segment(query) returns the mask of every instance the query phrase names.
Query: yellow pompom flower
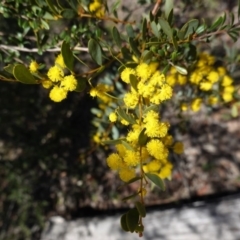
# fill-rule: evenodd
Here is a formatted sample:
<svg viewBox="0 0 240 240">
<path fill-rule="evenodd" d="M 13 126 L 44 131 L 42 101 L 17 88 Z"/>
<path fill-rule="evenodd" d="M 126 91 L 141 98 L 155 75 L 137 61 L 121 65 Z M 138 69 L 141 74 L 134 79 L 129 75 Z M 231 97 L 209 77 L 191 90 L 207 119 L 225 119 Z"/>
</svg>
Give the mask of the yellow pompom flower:
<svg viewBox="0 0 240 240">
<path fill-rule="evenodd" d="M 148 65 L 149 64 L 143 63 L 139 64 L 136 68 L 136 75 L 141 78 L 141 79 L 143 82 L 147 80 L 151 75 L 152 73 Z"/>
<path fill-rule="evenodd" d="M 132 130 L 128 132 L 130 133 L 127 134 L 126 140 L 131 143 L 133 144 L 137 144 L 138 142 L 138 138 L 140 133 L 142 129 L 140 125 L 136 124 L 135 123 L 132 127 Z"/>
<path fill-rule="evenodd" d="M 124 119 L 120 119 L 122 120 L 120 121 L 123 125 L 128 126 L 129 124 L 129 122 Z"/>
<path fill-rule="evenodd" d="M 57 86 L 54 86 L 52 90 L 50 91 L 49 95 L 50 99 L 54 101 L 55 102 L 59 102 L 66 98 L 67 96 L 67 91 L 66 91 L 63 89 Z"/>
<path fill-rule="evenodd" d="M 136 178 L 136 174 L 134 169 L 124 168 L 119 171 L 119 176 L 122 181 L 127 182 L 134 178 L 135 176 Z"/>
<path fill-rule="evenodd" d="M 161 169 L 159 173 L 160 174 L 158 174 L 161 179 L 170 178 L 171 178 L 172 169 L 173 167 L 171 163 L 169 162 L 167 162 Z"/>
<path fill-rule="evenodd" d="M 77 82 L 76 78 L 72 75 L 67 75 L 69 76 L 65 76 L 61 82 L 61 85 L 60 85 L 64 90 L 69 91 L 73 91 L 75 90 L 77 86 Z"/>
<path fill-rule="evenodd" d="M 186 103 L 182 103 L 180 107 L 182 111 L 187 111 L 188 109 L 188 105 Z"/>
<path fill-rule="evenodd" d="M 126 152 L 126 147 L 122 144 L 118 144 L 117 143 L 116 148 L 119 154 L 122 158 L 125 156 Z"/>
<path fill-rule="evenodd" d="M 39 67 L 39 64 L 35 61 L 31 61 L 30 66 L 29 64 L 29 69 L 31 73 L 36 73 Z"/>
<path fill-rule="evenodd" d="M 116 122 L 117 120 L 117 114 L 115 112 L 111 112 L 109 115 L 109 118 L 110 122 Z"/>
<path fill-rule="evenodd" d="M 212 82 L 208 81 L 202 81 L 200 84 L 200 89 L 203 91 L 207 91 L 211 90 L 213 85 Z"/>
<path fill-rule="evenodd" d="M 184 151 L 184 146 L 182 142 L 176 142 L 173 147 L 173 151 L 178 154 L 182 154 Z"/>
<path fill-rule="evenodd" d="M 89 11 L 93 13 L 94 15 L 98 17 L 102 17 L 104 16 L 104 12 L 105 12 L 104 6 L 102 2 L 98 0 L 94 0 L 89 6 Z"/>
<path fill-rule="evenodd" d="M 165 149 L 164 145 L 161 141 L 157 139 L 152 139 L 154 140 L 150 140 L 147 144 L 147 146 L 146 146 L 149 153 L 149 154 L 157 159 L 161 159 L 162 156 L 161 156 Z"/>
<path fill-rule="evenodd" d="M 135 70 L 131 68 L 128 68 L 128 67 L 124 69 L 121 73 L 121 78 L 124 82 L 129 83 L 130 83 L 130 76 L 131 74 L 134 75 L 136 74 Z"/>
<path fill-rule="evenodd" d="M 124 103 L 125 103 L 126 107 L 131 109 L 135 108 L 138 103 L 139 99 L 139 97 L 137 93 L 133 91 L 126 93 L 123 99 Z"/>
<path fill-rule="evenodd" d="M 41 83 L 44 88 L 49 89 L 51 87 L 52 87 L 53 84 L 52 81 L 48 80 L 43 80 Z"/>
<path fill-rule="evenodd" d="M 207 76 L 207 78 L 211 83 L 215 83 L 219 81 L 219 76 L 218 72 L 214 71 L 211 71 Z"/>
<path fill-rule="evenodd" d="M 56 59 L 55 62 L 55 64 L 60 66 L 60 67 L 64 69 L 65 67 L 66 69 L 66 66 L 64 62 L 64 60 L 62 54 L 59 54 Z"/>
<path fill-rule="evenodd" d="M 192 111 L 196 112 L 199 111 L 202 103 L 202 99 L 201 98 L 197 98 L 193 100 L 191 104 L 191 107 Z"/>
<path fill-rule="evenodd" d="M 112 154 L 108 156 L 107 161 L 107 165 L 113 170 L 119 170 L 119 168 L 121 168 L 123 166 L 121 157 L 117 154 L 116 153 L 112 153 Z"/>
<path fill-rule="evenodd" d="M 62 69 L 55 65 L 56 66 L 54 66 L 49 69 L 47 74 L 50 80 L 54 82 L 58 82 L 63 80 L 64 73 Z"/>
<path fill-rule="evenodd" d="M 230 86 L 233 82 L 233 80 L 230 76 L 226 75 L 225 75 L 222 80 L 221 85 L 224 87 Z"/>
<path fill-rule="evenodd" d="M 160 162 L 156 160 L 153 160 L 146 165 L 148 172 L 155 172 L 159 171 L 160 167 L 161 167 L 161 163 Z"/>
<path fill-rule="evenodd" d="M 123 159 L 127 166 L 137 166 L 140 162 L 140 157 L 138 153 L 134 151 L 128 150 L 127 149 L 125 155 Z"/>
</svg>

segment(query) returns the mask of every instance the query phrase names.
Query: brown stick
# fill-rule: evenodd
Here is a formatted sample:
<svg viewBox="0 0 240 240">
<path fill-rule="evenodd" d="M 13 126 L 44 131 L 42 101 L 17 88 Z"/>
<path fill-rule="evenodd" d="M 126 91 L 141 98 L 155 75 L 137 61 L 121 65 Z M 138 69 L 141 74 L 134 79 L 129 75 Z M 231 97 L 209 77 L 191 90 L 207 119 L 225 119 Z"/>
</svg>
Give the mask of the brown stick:
<svg viewBox="0 0 240 240">
<path fill-rule="evenodd" d="M 155 16 L 156 15 L 159 8 L 161 4 L 162 0 L 157 0 L 157 1 L 152 11 L 152 14 Z"/>
</svg>

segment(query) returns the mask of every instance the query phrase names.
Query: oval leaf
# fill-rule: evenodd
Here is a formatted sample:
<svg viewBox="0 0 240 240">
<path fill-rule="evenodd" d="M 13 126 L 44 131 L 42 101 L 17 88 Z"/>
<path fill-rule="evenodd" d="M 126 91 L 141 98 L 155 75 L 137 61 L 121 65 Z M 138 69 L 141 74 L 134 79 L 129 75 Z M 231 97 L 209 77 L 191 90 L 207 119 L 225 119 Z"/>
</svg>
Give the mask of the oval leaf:
<svg viewBox="0 0 240 240">
<path fill-rule="evenodd" d="M 129 232 L 129 229 L 127 223 L 127 214 L 126 213 L 122 215 L 120 221 L 121 226 L 124 231 Z"/>
<path fill-rule="evenodd" d="M 25 84 L 37 84 L 37 82 L 31 73 L 30 73 L 29 69 L 22 64 L 18 64 L 14 66 L 13 70 L 13 74 L 16 79 L 20 82 L 24 83 Z"/>
<path fill-rule="evenodd" d="M 82 92 L 86 87 L 86 85 L 87 79 L 82 77 L 78 77 L 76 78 L 77 82 L 77 86 L 75 90 L 74 91 L 78 92 Z"/>
<path fill-rule="evenodd" d="M 147 142 L 148 138 L 148 137 L 145 133 L 145 129 L 146 131 L 145 127 L 140 133 L 138 138 L 138 142 L 140 146 L 145 146 Z"/>
<path fill-rule="evenodd" d="M 135 208 L 131 209 L 130 209 L 126 215 L 126 220 L 127 226 L 130 232 L 134 232 L 137 226 L 138 226 L 139 216 L 138 210 Z"/>
<path fill-rule="evenodd" d="M 71 71 L 73 70 L 73 66 L 74 58 L 72 51 L 71 51 L 69 43 L 68 43 L 65 41 L 63 41 L 61 48 L 61 53 L 65 64 L 67 68 Z"/>
<path fill-rule="evenodd" d="M 145 174 L 148 178 L 150 180 L 157 186 L 162 190 L 164 191 L 165 190 L 165 186 L 163 181 L 158 175 L 149 173 L 145 173 Z"/>
<path fill-rule="evenodd" d="M 121 40 L 120 35 L 117 28 L 114 26 L 112 30 L 112 35 L 113 39 L 115 42 L 117 46 L 121 48 Z"/>
<path fill-rule="evenodd" d="M 187 75 L 188 73 L 187 69 L 184 68 L 176 65 L 174 65 L 175 69 L 181 74 L 183 75 Z"/>
<path fill-rule="evenodd" d="M 130 83 L 131 85 L 134 89 L 135 90 L 137 91 L 137 87 L 138 81 L 136 76 L 132 74 L 130 74 Z"/>
<path fill-rule="evenodd" d="M 102 65 L 102 52 L 101 48 L 99 44 L 96 40 L 92 39 L 90 39 L 88 43 L 88 46 L 89 52 L 92 58 L 98 65 Z"/>
<path fill-rule="evenodd" d="M 171 28 L 168 22 L 165 20 L 161 18 L 159 18 L 159 23 L 163 31 L 168 37 L 171 41 L 173 34 L 173 33 Z"/>
<path fill-rule="evenodd" d="M 141 217 L 145 217 L 146 215 L 146 211 L 145 207 L 141 202 L 137 201 L 136 203 L 135 201 L 135 205 L 139 213 L 139 214 Z"/>
</svg>

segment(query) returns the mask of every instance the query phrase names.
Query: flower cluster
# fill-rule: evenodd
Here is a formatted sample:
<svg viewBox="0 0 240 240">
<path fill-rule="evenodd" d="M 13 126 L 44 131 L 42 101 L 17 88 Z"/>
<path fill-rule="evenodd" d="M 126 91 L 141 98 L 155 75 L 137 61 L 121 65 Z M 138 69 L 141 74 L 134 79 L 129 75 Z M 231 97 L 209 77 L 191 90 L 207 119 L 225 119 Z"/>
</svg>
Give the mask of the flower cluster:
<svg viewBox="0 0 240 240">
<path fill-rule="evenodd" d="M 171 151 L 180 154 L 183 152 L 183 144 L 180 142 L 174 142 L 173 138 L 168 132 L 170 125 L 168 122 L 161 121 L 158 111 L 154 106 L 159 106 L 162 102 L 171 98 L 172 96 L 172 88 L 166 81 L 164 75 L 157 70 L 158 64 L 154 62 L 149 64 L 141 63 L 135 68 L 126 67 L 121 73 L 121 77 L 122 81 L 130 85 L 129 91 L 123 95 L 123 99 L 124 107 L 127 111 L 123 113 L 117 109 L 109 114 L 109 120 L 114 123 L 125 121 L 129 126 L 129 130 L 125 137 L 116 145 L 117 152 L 110 154 L 107 159 L 107 163 L 110 168 L 117 171 L 121 180 L 127 182 L 135 177 L 139 175 L 142 177 L 147 173 L 156 174 L 160 179 L 170 178 L 173 166 L 169 160 L 169 152 Z M 146 190 L 142 185 L 139 191 L 142 192 Z"/>
<path fill-rule="evenodd" d="M 50 99 L 55 102 L 59 102 L 66 98 L 67 96 L 68 91 L 74 91 L 77 87 L 77 81 L 75 77 L 71 74 L 65 76 L 64 71 L 66 68 L 63 58 L 61 54 L 59 54 L 56 59 L 55 61 L 55 65 L 50 68 L 47 73 L 48 79 L 45 79 L 41 82 L 43 87 L 48 89 L 51 88 L 49 95 Z"/>
<path fill-rule="evenodd" d="M 90 2 L 89 9 L 89 11 L 95 15 L 97 17 L 103 17 L 105 13 L 105 8 L 101 0 L 93 0 L 91 4 Z"/>
<path fill-rule="evenodd" d="M 170 73 L 166 78 L 169 85 L 173 86 L 180 85 L 180 86 L 189 85 L 193 87 L 193 92 L 197 93 L 196 95 L 203 97 L 197 97 L 193 98 L 190 104 L 191 106 L 191 110 L 196 111 L 200 109 L 201 105 L 205 100 L 206 104 L 213 105 L 218 103 L 222 101 L 227 103 L 233 100 L 233 94 L 235 90 L 233 84 L 233 80 L 228 74 L 226 68 L 216 65 L 216 58 L 206 53 L 201 53 L 194 67 L 190 71 L 188 75 L 184 76 L 177 72 L 176 68 L 171 68 Z M 188 105 L 185 101 L 180 108 L 184 111 L 188 109 Z"/>
</svg>

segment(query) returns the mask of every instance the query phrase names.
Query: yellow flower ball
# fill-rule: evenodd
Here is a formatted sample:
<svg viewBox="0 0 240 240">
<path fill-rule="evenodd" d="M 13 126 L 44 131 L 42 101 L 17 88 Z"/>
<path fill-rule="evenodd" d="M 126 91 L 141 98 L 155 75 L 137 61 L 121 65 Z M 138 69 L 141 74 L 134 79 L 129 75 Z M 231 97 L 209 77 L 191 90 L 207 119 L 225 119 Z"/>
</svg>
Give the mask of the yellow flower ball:
<svg viewBox="0 0 240 240">
<path fill-rule="evenodd" d="M 63 89 L 57 86 L 54 86 L 52 90 L 50 91 L 49 96 L 52 101 L 56 102 L 60 102 L 67 97 L 67 91 L 66 91 Z"/>
</svg>

